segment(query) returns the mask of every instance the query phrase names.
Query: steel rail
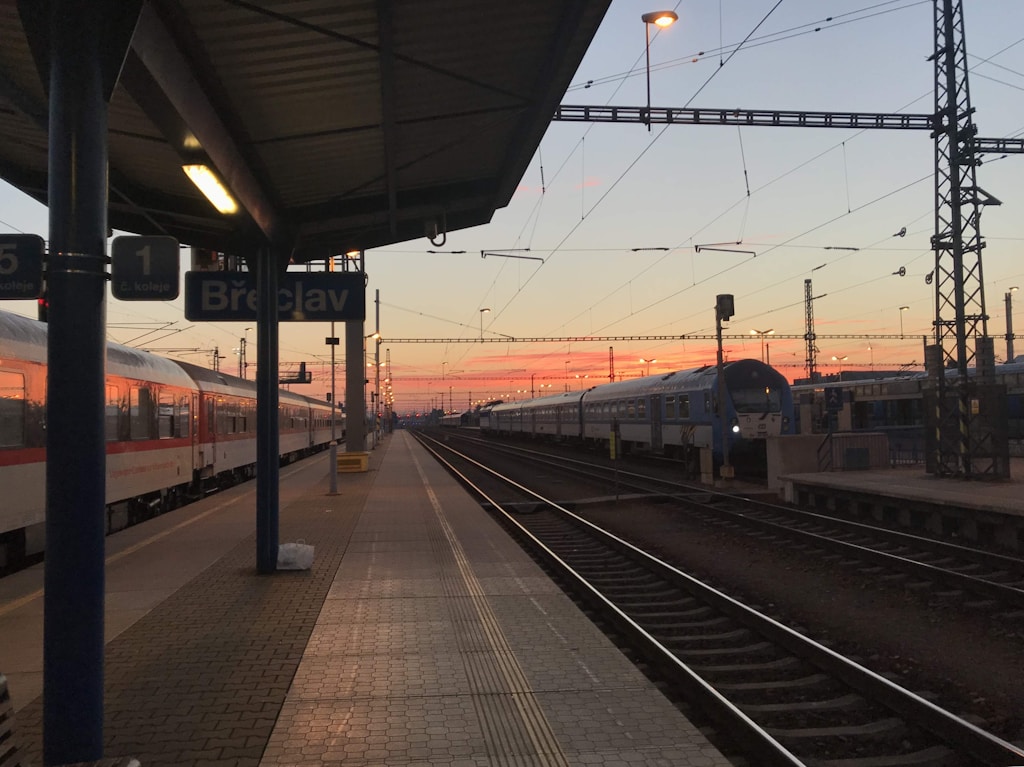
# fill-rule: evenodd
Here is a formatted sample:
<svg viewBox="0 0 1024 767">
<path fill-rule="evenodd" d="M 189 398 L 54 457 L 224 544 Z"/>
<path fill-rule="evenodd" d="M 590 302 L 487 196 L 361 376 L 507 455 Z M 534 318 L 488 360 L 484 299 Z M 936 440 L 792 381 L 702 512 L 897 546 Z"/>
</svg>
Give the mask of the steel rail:
<svg viewBox="0 0 1024 767">
<path fill-rule="evenodd" d="M 800 658 L 808 660 L 873 701 L 880 703 L 931 733 L 940 740 L 988 765 L 1001 766 L 1024 762 L 1024 750 L 989 733 L 769 617 L 764 615 L 653 556 L 563 507 L 439 441 L 431 440 L 436 447 L 460 457 L 491 477 L 510 484 L 597 539 L 647 566 L 654 572 Z M 531 532 L 513 513 L 506 511 L 488 496 L 484 495 L 504 521 L 541 553 L 545 559 L 583 592 L 586 598 L 608 610 L 616 627 L 644 646 L 645 652 L 656 653 L 659 665 L 664 664 L 686 681 L 685 690 L 700 695 L 704 704 L 732 722 L 746 722 L 757 731 L 764 732 L 760 748 L 772 747 L 772 751 L 758 753 L 760 763 L 768 763 L 767 755 L 789 760 L 777 763 L 798 764 L 802 762 L 713 687 L 694 672 Z M 420 435 L 420 441 L 446 466 L 452 465 Z"/>
</svg>

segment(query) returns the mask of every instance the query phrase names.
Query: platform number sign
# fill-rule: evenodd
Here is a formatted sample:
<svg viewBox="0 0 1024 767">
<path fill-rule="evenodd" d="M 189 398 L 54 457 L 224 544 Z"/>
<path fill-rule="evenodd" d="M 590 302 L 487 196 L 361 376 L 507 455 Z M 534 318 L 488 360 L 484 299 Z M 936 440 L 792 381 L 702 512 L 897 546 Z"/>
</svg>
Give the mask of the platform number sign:
<svg viewBox="0 0 1024 767">
<path fill-rule="evenodd" d="M 180 264 L 179 245 L 176 238 L 164 236 L 121 236 L 114 239 L 112 244 L 111 267 L 112 292 L 114 297 L 121 300 L 172 300 L 178 298 Z"/>
<path fill-rule="evenodd" d="M 43 288 L 43 268 L 45 244 L 43 239 L 37 235 L 19 234 L 0 234 L 0 299 L 35 299 L 41 295 Z"/>
</svg>

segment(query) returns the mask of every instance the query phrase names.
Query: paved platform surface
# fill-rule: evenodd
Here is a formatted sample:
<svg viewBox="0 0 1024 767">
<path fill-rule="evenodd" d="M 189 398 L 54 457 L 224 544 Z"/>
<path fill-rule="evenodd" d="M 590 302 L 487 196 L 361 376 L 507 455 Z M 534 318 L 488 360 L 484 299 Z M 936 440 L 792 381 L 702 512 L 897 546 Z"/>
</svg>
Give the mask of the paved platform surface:
<svg viewBox="0 0 1024 767">
<path fill-rule="evenodd" d="M 787 474 L 779 479 L 784 484 L 856 490 L 888 497 L 930 501 L 937 504 L 1001 513 L 1013 516 L 1024 516 L 1024 458 L 1010 458 L 1010 479 L 994 481 L 939 477 L 926 473 L 923 466 L 903 467 L 886 469 Z"/>
<path fill-rule="evenodd" d="M 105 756 L 135 756 L 144 765 L 293 766 L 454 765 L 460 767 L 585 765 L 711 767 L 730 763 L 650 684 L 408 434 L 398 431 L 370 454 L 370 472 L 339 475 L 339 496 L 328 496 L 327 457 L 318 457 L 281 471 L 281 542 L 303 539 L 317 548 L 312 570 L 255 574 L 254 486 L 242 486 L 108 538 Z M 41 567 L 0 581 L 0 667 L 9 677 L 20 736 L 34 765 L 41 764 Z"/>
</svg>

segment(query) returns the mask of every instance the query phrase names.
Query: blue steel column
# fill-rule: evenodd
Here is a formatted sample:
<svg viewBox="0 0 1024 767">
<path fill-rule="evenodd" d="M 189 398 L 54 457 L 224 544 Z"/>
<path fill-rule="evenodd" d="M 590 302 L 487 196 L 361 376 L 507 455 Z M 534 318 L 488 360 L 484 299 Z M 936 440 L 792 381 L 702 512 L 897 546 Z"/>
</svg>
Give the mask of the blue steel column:
<svg viewBox="0 0 1024 767">
<path fill-rule="evenodd" d="M 257 570 L 259 574 L 273 573 L 276 569 L 279 538 L 279 417 L 278 360 L 279 356 L 278 299 L 279 274 L 275 251 L 267 249 L 256 256 L 258 360 L 256 381 L 257 389 Z"/>
<path fill-rule="evenodd" d="M 53 2 L 50 16 L 49 205 L 49 251 L 47 285 L 49 300 L 46 490 L 47 494 L 44 617 L 44 763 L 48 765 L 102 759 L 103 737 L 105 466 L 104 409 L 105 331 L 105 247 L 107 224 L 107 112 L 101 71 L 103 14 L 86 2 Z"/>
</svg>

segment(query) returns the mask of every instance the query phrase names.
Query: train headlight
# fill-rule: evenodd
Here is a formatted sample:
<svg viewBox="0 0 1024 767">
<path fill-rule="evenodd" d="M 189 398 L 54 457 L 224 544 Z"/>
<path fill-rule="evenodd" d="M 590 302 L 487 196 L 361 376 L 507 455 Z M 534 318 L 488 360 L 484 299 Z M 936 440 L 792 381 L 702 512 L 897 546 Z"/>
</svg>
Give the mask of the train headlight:
<svg viewBox="0 0 1024 767">
<path fill-rule="evenodd" d="M 731 429 L 734 434 L 739 434 L 741 430 L 738 420 L 733 419 Z"/>
</svg>

